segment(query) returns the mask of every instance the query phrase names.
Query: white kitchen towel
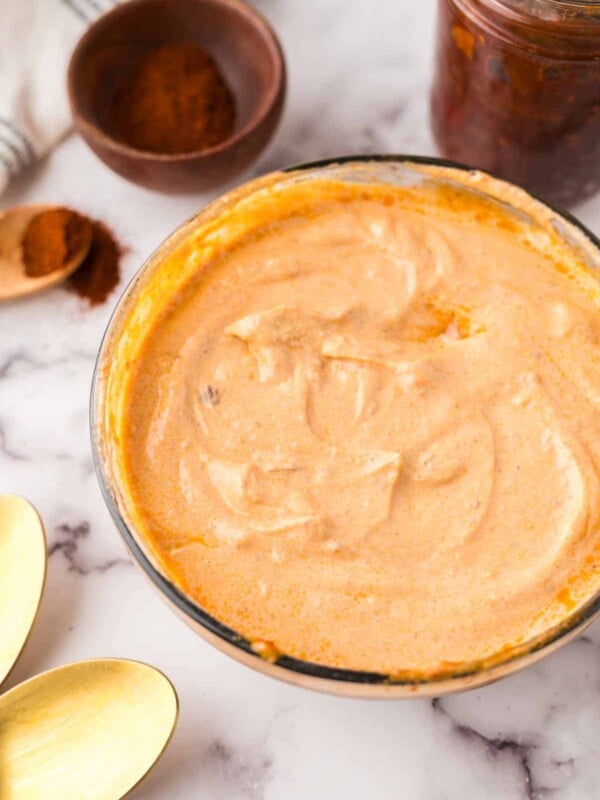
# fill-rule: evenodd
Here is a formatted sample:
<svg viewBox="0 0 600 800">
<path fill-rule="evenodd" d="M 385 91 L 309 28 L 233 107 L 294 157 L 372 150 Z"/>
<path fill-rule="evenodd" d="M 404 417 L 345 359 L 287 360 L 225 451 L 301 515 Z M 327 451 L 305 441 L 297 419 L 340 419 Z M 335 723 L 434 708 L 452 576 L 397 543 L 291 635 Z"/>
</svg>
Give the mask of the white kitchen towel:
<svg viewBox="0 0 600 800">
<path fill-rule="evenodd" d="M 85 29 L 94 19 L 114 5 L 117 0 L 0 0 L 0 195 L 12 178 L 50 150 L 69 130 L 71 121 L 66 90 L 66 71 L 71 52 Z"/>
</svg>

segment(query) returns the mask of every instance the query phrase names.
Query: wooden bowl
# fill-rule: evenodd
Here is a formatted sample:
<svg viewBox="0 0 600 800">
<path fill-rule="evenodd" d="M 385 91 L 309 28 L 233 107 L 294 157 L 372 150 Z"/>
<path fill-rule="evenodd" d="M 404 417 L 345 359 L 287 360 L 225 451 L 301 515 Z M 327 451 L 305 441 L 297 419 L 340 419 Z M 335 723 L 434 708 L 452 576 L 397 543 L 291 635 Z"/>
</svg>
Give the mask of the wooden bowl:
<svg viewBox="0 0 600 800">
<path fill-rule="evenodd" d="M 263 17 L 240 0 L 131 0 L 105 14 L 88 29 L 75 48 L 68 69 L 68 91 L 75 127 L 90 147 L 107 166 L 130 181 L 158 191 L 173 193 L 207 190 L 228 181 L 248 167 L 257 157 L 269 141 L 279 121 L 284 101 L 286 82 L 284 57 L 276 36 Z M 114 134 L 109 113 L 115 94 L 143 56 L 157 46 L 193 41 L 208 51 L 215 60 L 235 98 L 237 115 L 234 134 L 217 146 L 184 154 L 161 154 L 135 149 L 118 140 Z"/>
</svg>

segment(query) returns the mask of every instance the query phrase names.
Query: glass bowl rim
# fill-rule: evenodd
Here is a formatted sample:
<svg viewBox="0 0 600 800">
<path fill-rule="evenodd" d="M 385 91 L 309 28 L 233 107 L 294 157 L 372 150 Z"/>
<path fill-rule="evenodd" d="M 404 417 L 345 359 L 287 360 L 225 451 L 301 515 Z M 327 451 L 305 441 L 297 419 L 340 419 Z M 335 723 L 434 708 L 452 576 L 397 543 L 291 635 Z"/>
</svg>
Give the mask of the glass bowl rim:
<svg viewBox="0 0 600 800">
<path fill-rule="evenodd" d="M 388 673 L 332 667 L 281 654 L 273 664 L 285 672 L 295 673 L 297 678 L 316 679 L 322 683 L 341 683 L 375 687 L 425 687 L 428 694 L 461 690 L 460 682 L 471 678 L 468 688 L 479 686 L 516 671 L 568 640 L 592 622 L 600 613 L 600 589 L 583 606 L 567 615 L 563 620 L 532 639 L 494 654 L 486 659 L 458 664 L 445 670 L 423 676 L 397 677 Z M 255 668 L 262 671 L 268 662 L 255 650 L 248 639 L 213 616 L 196 603 L 154 565 L 123 518 L 111 490 L 111 481 L 106 473 L 98 435 L 100 428 L 97 409 L 106 344 L 123 304 L 138 278 L 168 241 L 186 226 L 229 194 L 214 199 L 171 232 L 144 261 L 124 289 L 111 314 L 101 340 L 92 378 L 89 414 L 92 455 L 101 493 L 113 520 L 131 554 L 159 592 L 166 597 L 185 618 L 200 626 L 228 645 L 256 659 Z M 455 161 L 436 157 L 396 154 L 373 154 L 340 156 L 302 163 L 269 173 L 275 175 L 318 170 L 355 163 L 422 165 L 447 168 L 470 173 L 485 174 L 512 187 L 516 185 L 495 175 Z M 600 239 L 570 213 L 558 208 L 528 189 L 526 194 L 569 223 L 600 252 Z M 258 176 L 241 185 L 246 186 L 266 176 Z"/>
</svg>

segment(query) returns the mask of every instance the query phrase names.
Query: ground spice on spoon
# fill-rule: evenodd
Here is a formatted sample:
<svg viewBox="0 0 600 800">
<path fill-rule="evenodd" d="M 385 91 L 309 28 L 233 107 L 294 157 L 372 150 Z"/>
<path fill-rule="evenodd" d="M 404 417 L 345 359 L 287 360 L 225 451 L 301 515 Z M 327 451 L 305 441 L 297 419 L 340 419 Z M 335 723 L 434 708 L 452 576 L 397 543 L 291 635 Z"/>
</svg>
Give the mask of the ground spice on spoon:
<svg viewBox="0 0 600 800">
<path fill-rule="evenodd" d="M 111 112 L 113 133 L 126 144 L 139 150 L 168 154 L 180 154 L 203 150 L 219 144 L 233 134 L 235 119 L 235 107 L 233 97 L 212 57 L 196 43 L 185 43 L 162 46 L 145 55 L 114 97 Z"/>
<path fill-rule="evenodd" d="M 22 255 L 26 276 L 36 278 L 48 275 L 67 266 L 89 241 L 91 234 L 91 221 L 68 208 L 54 208 L 37 214 L 29 223 L 22 238 Z"/>
<path fill-rule="evenodd" d="M 89 219 L 68 208 L 58 208 L 42 212 L 30 221 L 23 235 L 21 246 L 25 272 L 30 277 L 38 277 L 49 274 L 65 266 L 73 255 L 78 252 L 91 227 L 91 243 L 88 253 L 78 268 L 64 284 L 67 289 L 76 293 L 92 306 L 103 303 L 119 282 L 122 249 L 112 233 L 104 223 Z"/>
</svg>

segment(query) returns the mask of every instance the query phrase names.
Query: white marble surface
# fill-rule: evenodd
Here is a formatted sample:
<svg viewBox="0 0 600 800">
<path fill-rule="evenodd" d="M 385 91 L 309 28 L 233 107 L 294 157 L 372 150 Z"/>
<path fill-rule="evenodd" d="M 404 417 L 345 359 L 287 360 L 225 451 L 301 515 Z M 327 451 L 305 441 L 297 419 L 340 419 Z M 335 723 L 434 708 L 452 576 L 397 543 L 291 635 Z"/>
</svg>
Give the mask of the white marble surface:
<svg viewBox="0 0 600 800">
<path fill-rule="evenodd" d="M 119 291 L 103 306 L 91 311 L 76 297 L 58 289 L 44 296 L 0 307 L 0 491 L 24 494 L 38 506 L 46 523 L 50 549 L 49 578 L 39 621 L 9 685 L 50 667 L 76 659 L 107 655 L 144 659 L 162 668 L 175 682 L 183 705 L 179 727 L 165 758 L 132 797 L 147 800 L 226 800 L 364 798 L 387 800 L 591 800 L 600 797 L 600 622 L 562 651 L 521 674 L 490 687 L 439 701 L 373 702 L 337 699 L 296 689 L 251 672 L 209 647 L 171 613 L 138 571 L 133 568 L 101 498 L 92 466 L 87 417 L 90 380 L 100 337 Z M 296 162 L 353 152 L 433 153 L 427 126 L 427 97 L 434 16 L 434 0 L 303 0 L 259 0 L 281 35 L 289 62 L 290 92 L 284 123 L 253 174 Z M 106 170 L 78 139 L 71 138 L 2 198 L 2 207 L 18 202 L 51 201 L 72 205 L 111 224 L 128 247 L 121 290 L 143 260 L 174 227 L 210 198 L 204 195 L 168 199 L 134 187 Z M 600 234 L 600 197 L 579 208 L 579 217 Z"/>
</svg>

